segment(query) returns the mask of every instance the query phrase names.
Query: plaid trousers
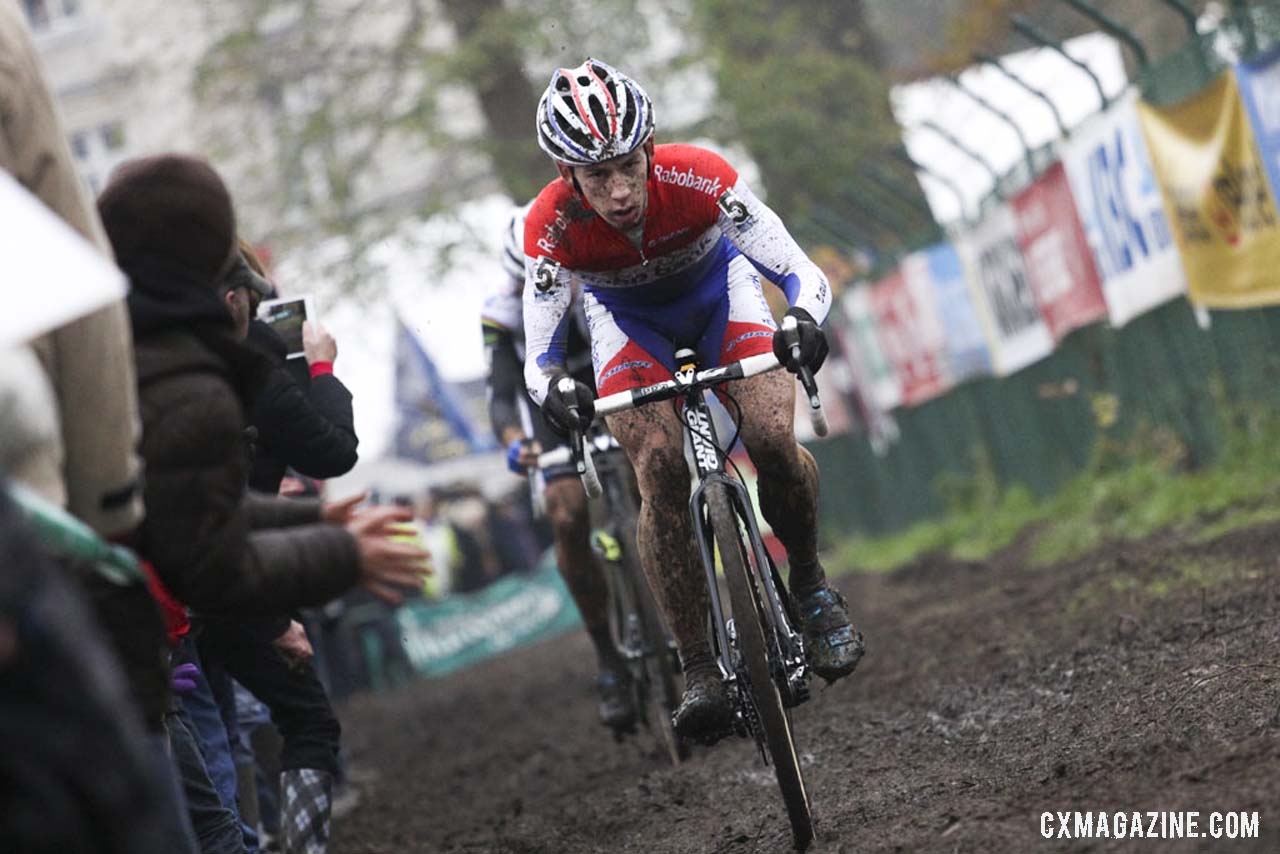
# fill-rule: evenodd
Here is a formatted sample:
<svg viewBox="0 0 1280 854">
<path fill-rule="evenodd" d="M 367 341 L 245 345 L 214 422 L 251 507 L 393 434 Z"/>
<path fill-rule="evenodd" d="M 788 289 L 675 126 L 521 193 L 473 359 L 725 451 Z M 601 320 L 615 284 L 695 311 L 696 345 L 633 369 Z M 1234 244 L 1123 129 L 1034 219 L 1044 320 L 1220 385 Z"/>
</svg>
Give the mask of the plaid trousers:
<svg viewBox="0 0 1280 854">
<path fill-rule="evenodd" d="M 330 820 L 332 809 L 333 776 L 329 772 L 313 769 L 291 769 L 281 773 L 281 801 L 280 834 L 282 854 L 326 854 L 330 835 Z"/>
</svg>

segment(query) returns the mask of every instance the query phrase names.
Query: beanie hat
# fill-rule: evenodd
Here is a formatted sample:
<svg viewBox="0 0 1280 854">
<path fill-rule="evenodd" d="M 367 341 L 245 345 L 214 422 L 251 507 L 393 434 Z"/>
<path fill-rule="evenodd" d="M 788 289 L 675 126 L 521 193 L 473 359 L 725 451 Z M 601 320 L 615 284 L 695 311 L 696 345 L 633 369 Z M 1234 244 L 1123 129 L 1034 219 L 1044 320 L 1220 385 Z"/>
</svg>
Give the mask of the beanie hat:
<svg viewBox="0 0 1280 854">
<path fill-rule="evenodd" d="M 128 274 L 139 266 L 152 269 L 158 267 L 174 272 L 182 282 L 203 284 L 211 289 L 218 284 L 238 255 L 234 210 L 228 190 L 214 169 L 205 161 L 188 156 L 170 154 L 127 161 L 115 170 L 98 200 L 99 213 L 120 267 Z"/>
</svg>

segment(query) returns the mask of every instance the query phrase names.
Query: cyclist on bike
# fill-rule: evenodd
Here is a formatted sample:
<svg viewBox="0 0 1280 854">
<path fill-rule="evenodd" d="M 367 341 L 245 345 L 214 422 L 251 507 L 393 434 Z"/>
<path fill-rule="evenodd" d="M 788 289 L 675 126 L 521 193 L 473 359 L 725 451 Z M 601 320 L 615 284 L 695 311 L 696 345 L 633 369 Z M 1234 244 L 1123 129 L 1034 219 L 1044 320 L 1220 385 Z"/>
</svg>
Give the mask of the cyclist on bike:
<svg viewBox="0 0 1280 854">
<path fill-rule="evenodd" d="M 639 84 L 604 63 L 590 58 L 577 68 L 556 70 L 537 108 L 537 140 L 561 174 L 541 191 L 527 215 L 524 240 L 526 279 L 523 304 L 527 342 L 525 381 L 550 424 L 562 431 L 590 423 L 592 389 L 578 381 L 574 392 L 585 403 L 574 416 L 558 386 L 566 372 L 565 345 L 572 294 L 580 286 L 591 337 L 596 386 L 602 396 L 671 378 L 676 348 L 692 347 L 705 368 L 772 350 L 792 373 L 801 367 L 782 344 L 762 292 L 761 274 L 784 291 L 798 324 L 801 362 L 816 371 L 828 349 L 820 326 L 830 307 L 827 279 L 797 245 L 775 213 L 763 204 L 720 156 L 691 145 L 654 145 L 653 105 Z M 733 710 L 707 635 L 708 594 L 694 546 L 688 508 L 690 476 L 683 454 L 683 426 L 673 406 L 651 405 L 609 417 L 609 427 L 626 450 L 636 472 L 642 499 L 638 536 L 642 562 L 680 652 L 687 686 L 674 720 L 680 733 L 709 741 L 728 731 Z M 798 603 L 811 669 L 830 682 L 852 672 L 863 652 L 862 636 L 852 628 L 843 596 L 828 587 L 816 550 L 817 469 L 814 461 L 793 437 L 794 379 L 779 371 L 732 383 L 726 390 L 741 404 L 740 436 L 759 473 L 759 506 L 788 552 L 791 590 Z"/>
<path fill-rule="evenodd" d="M 524 288 L 523 234 L 528 205 L 514 211 L 504 239 L 503 264 L 506 275 L 497 280 L 487 295 L 482 310 L 482 325 L 488 365 L 489 415 L 495 434 L 506 448 L 509 467 L 519 475 L 536 466 L 538 455 L 564 443 L 546 424 L 538 408 L 529 406 L 522 376 L 525 346 L 522 313 L 522 292 Z M 608 586 L 590 543 L 591 529 L 586 495 L 572 464 L 547 467 L 542 470 L 546 514 L 552 528 L 558 567 L 574 599 L 597 654 L 598 666 L 599 715 L 603 723 L 617 731 L 632 730 L 637 718 L 632 695 L 629 672 L 612 639 L 608 617 Z M 566 370 L 589 385 L 593 380 L 584 320 L 577 311 L 567 331 Z"/>
</svg>

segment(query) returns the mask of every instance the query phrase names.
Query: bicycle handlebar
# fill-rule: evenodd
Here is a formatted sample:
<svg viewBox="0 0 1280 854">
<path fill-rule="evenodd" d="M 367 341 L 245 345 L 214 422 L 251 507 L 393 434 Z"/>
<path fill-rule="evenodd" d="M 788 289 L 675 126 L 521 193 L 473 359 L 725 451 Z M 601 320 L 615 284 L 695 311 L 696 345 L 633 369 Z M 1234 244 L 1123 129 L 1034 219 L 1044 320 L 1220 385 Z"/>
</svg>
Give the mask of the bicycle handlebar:
<svg viewBox="0 0 1280 854">
<path fill-rule="evenodd" d="M 649 403 L 672 399 L 688 391 L 707 389 L 724 382 L 752 377 L 780 368 L 781 364 L 772 352 L 747 357 L 739 361 L 686 374 L 677 374 L 674 378 L 639 389 L 631 389 L 598 398 L 593 402 L 596 417 L 627 411 Z M 600 446 L 599 440 L 586 441 L 582 431 L 572 430 L 567 445 L 538 455 L 538 467 L 543 468 L 572 462 L 590 498 L 598 498 L 603 492 L 592 457 L 592 444 L 599 450 L 605 450 L 609 445 Z M 808 366 L 802 365 L 797 375 L 809 399 L 811 423 L 816 436 L 823 437 L 828 434 L 828 425 L 813 375 Z M 800 358 L 797 325 L 795 317 L 785 317 L 781 328 L 788 337 L 793 359 L 798 362 Z M 568 376 L 559 379 L 559 388 L 566 397 L 567 408 L 575 415 L 578 410 L 575 382 Z M 616 443 L 610 436 L 607 442 Z"/>
<path fill-rule="evenodd" d="M 705 389 L 723 382 L 747 378 L 783 367 L 772 352 L 747 357 L 739 361 L 698 371 L 690 376 L 681 376 L 642 388 L 623 391 L 596 399 L 595 410 L 597 417 L 630 410 L 649 403 L 671 399 L 692 388 Z M 798 377 L 809 399 L 811 421 L 815 434 L 821 437 L 828 434 L 828 426 L 814 378 L 808 366 L 802 366 Z M 793 331 L 796 327 L 795 318 L 789 317 L 783 320 L 783 331 Z M 798 359 L 798 344 L 793 344 L 793 353 Z"/>
<path fill-rule="evenodd" d="M 568 447 L 575 469 L 581 480 L 589 498 L 598 498 L 604 493 L 593 461 L 591 451 L 580 430 L 572 430 Z M 560 378 L 558 388 L 566 398 L 567 410 L 576 418 L 579 408 L 576 393 L 576 383 L 570 376 Z"/>
</svg>

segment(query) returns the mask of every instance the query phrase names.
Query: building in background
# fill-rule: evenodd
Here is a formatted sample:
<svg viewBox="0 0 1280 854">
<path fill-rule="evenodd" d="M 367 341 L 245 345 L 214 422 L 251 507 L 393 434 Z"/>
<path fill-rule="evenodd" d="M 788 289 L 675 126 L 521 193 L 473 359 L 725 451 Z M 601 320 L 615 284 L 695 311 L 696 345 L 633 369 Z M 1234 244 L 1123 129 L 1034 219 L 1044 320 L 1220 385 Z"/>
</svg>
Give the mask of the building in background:
<svg viewBox="0 0 1280 854">
<path fill-rule="evenodd" d="M 398 215 L 421 207 L 432 176 L 459 164 L 445 164 L 419 140 L 411 142 L 392 133 L 372 144 L 347 138 L 340 127 L 332 129 L 332 158 L 364 157 L 372 166 L 361 171 L 360 185 L 338 192 L 331 164 L 290 151 L 288 143 L 313 116 L 317 99 L 336 82 L 326 81 L 323 63 L 298 61 L 281 53 L 279 62 L 259 67 L 217 68 L 217 49 L 242 21 L 238 1 L 212 4 L 195 0 L 19 0 L 26 14 L 69 132 L 69 142 L 86 183 L 96 195 L 115 166 L 124 160 L 170 150 L 207 157 L 224 176 L 236 199 L 242 230 L 283 255 L 323 237 L 322 219 L 328 216 Z M 283 3 L 259 21 L 255 34 L 269 54 L 274 43 L 297 44 L 294 29 L 301 26 L 300 4 Z M 471 93 L 454 87 L 441 93 L 448 106 L 446 132 L 469 129 L 481 120 Z M 362 40 L 374 53 L 399 34 L 394 17 L 360 12 Z M 422 39 L 437 45 L 453 38 L 448 25 L 424 28 Z M 375 90 L 351 95 L 382 108 Z M 343 194 L 343 210 L 335 213 L 323 203 Z M 234 75 L 236 86 L 218 86 Z M 355 0 L 343 0 L 338 5 L 357 7 Z"/>
</svg>

